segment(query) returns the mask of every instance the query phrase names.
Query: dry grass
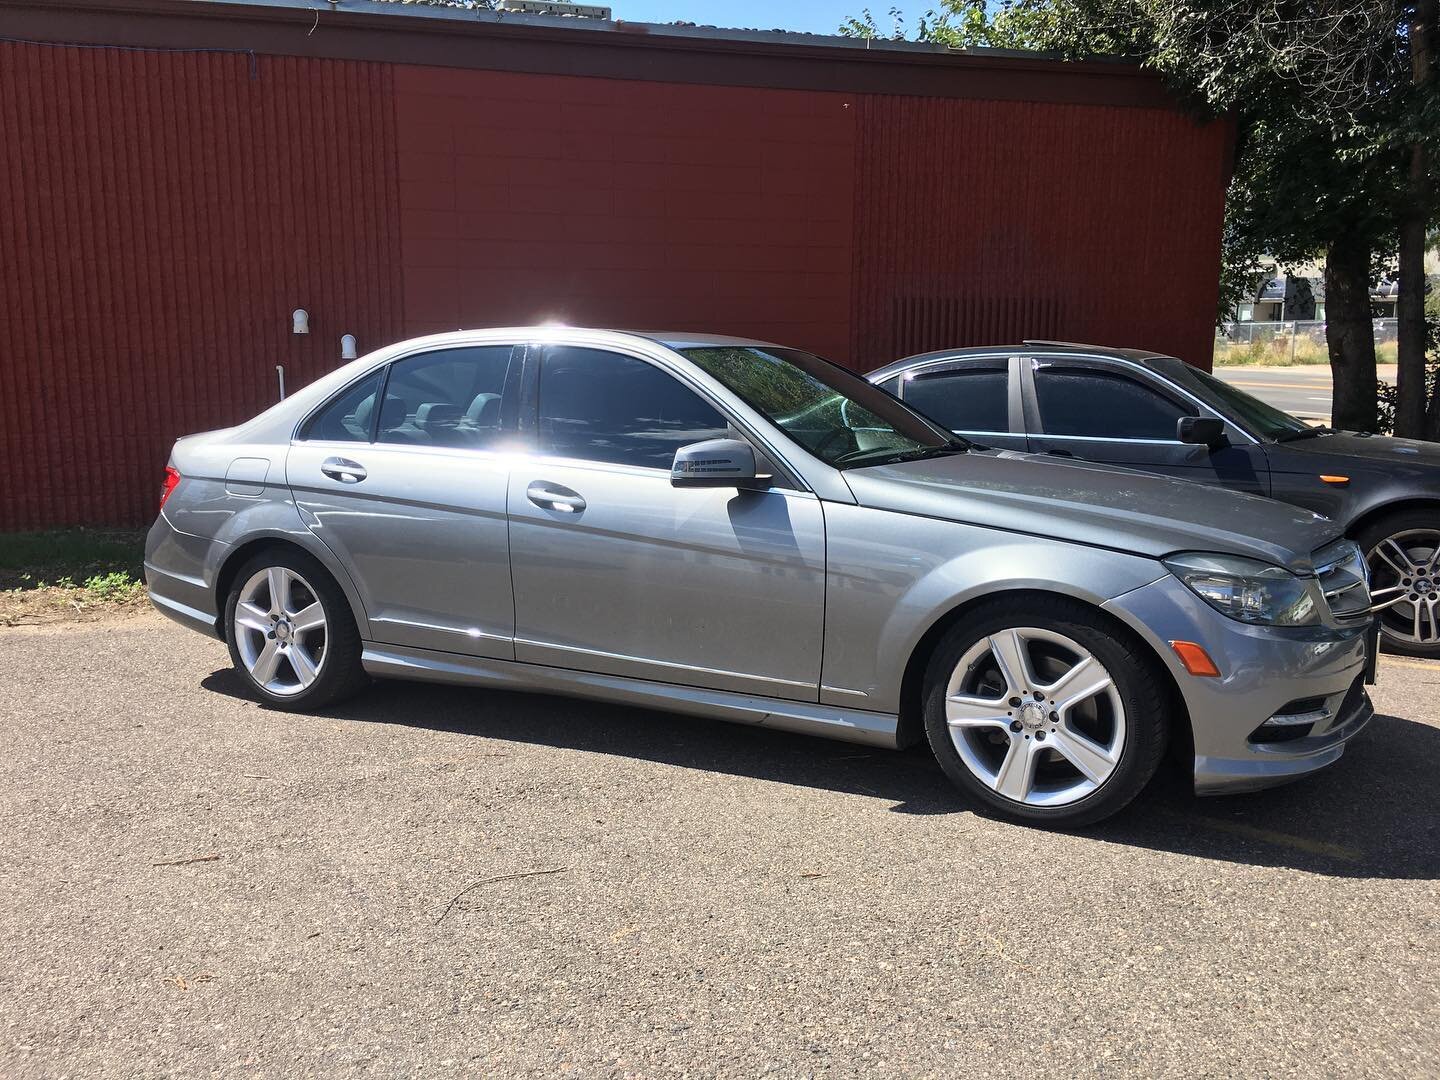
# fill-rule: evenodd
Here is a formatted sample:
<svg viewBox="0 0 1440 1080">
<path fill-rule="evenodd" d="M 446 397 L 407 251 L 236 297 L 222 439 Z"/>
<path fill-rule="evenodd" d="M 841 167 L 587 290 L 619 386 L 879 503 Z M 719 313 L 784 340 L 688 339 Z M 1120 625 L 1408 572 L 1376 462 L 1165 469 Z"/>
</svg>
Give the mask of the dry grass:
<svg viewBox="0 0 1440 1080">
<path fill-rule="evenodd" d="M 1291 339 L 1287 336 L 1250 343 L 1239 342 L 1217 337 L 1214 355 L 1214 366 L 1254 366 L 1277 367 L 1322 365 L 1330 363 L 1327 345 L 1303 337 L 1294 344 L 1293 356 Z M 1389 342 L 1376 345 L 1377 363 L 1382 365 L 1397 363 L 1397 345 Z"/>
</svg>

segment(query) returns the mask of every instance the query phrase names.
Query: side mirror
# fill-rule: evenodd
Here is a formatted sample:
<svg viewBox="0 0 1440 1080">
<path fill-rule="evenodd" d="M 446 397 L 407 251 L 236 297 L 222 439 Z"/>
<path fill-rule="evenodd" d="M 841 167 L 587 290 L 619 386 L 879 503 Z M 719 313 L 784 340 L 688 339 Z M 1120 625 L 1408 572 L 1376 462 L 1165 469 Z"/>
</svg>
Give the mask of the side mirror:
<svg viewBox="0 0 1440 1080">
<path fill-rule="evenodd" d="M 1213 449 L 1226 443 L 1224 422 L 1218 419 L 1193 416 L 1181 417 L 1177 422 L 1177 439 L 1183 443 L 1203 445 Z"/>
<path fill-rule="evenodd" d="M 734 439 L 714 439 L 682 446 L 677 450 L 672 464 L 671 483 L 677 487 L 733 487 L 758 478 L 754 449 L 746 442 Z"/>
</svg>

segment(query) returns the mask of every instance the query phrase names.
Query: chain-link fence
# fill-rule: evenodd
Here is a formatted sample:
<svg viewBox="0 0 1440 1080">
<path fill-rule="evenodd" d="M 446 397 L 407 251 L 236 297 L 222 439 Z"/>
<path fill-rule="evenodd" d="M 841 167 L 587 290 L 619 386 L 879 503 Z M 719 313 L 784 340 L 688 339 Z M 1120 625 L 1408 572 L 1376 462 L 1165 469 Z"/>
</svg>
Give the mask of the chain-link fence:
<svg viewBox="0 0 1440 1080">
<path fill-rule="evenodd" d="M 1295 321 L 1282 322 L 1228 322 L 1216 333 L 1214 359 L 1216 366 L 1237 365 L 1261 365 L 1280 366 L 1328 363 L 1325 321 Z M 1393 318 L 1373 320 L 1378 362 L 1383 364 L 1395 362 L 1397 320 Z"/>
</svg>

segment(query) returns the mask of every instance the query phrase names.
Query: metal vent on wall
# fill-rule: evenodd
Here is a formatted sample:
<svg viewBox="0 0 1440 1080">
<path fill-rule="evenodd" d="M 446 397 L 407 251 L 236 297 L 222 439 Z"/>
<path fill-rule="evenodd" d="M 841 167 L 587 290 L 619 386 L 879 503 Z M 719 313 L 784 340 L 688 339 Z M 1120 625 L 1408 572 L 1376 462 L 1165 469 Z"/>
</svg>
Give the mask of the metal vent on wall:
<svg viewBox="0 0 1440 1080">
<path fill-rule="evenodd" d="M 903 296 L 895 298 L 892 305 L 891 354 L 896 358 L 942 348 L 988 345 L 1017 344 L 1027 339 L 1048 339 L 1060 336 L 1065 322 L 1060 299 L 1005 296 L 982 296 L 958 294 L 941 296 Z"/>
</svg>

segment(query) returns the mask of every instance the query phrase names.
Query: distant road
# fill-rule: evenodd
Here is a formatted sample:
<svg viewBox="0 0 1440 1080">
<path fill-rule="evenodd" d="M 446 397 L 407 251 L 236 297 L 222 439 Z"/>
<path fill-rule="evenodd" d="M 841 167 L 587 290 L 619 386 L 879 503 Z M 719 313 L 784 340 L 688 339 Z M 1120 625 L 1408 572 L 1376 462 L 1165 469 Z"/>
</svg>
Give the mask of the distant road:
<svg viewBox="0 0 1440 1080">
<path fill-rule="evenodd" d="M 1329 421 L 1332 401 L 1331 373 L 1328 364 L 1289 367 L 1217 367 L 1214 373 L 1224 380 L 1285 411 L 1306 419 Z M 1382 380 L 1393 383 L 1396 377 L 1395 365 L 1383 365 L 1377 370 Z"/>
</svg>

